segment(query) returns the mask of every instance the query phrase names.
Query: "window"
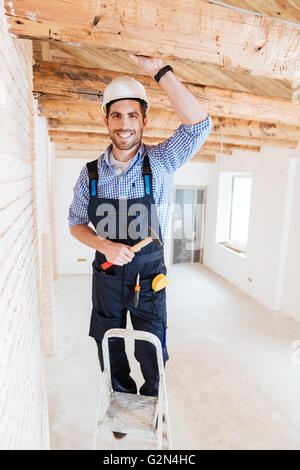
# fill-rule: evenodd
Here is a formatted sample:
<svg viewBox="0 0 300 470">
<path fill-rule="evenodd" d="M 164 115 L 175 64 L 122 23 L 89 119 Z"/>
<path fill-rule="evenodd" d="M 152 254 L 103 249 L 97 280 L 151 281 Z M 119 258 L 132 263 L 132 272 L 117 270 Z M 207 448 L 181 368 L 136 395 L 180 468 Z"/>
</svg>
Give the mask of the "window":
<svg viewBox="0 0 300 470">
<path fill-rule="evenodd" d="M 216 241 L 221 244 L 239 253 L 245 253 L 247 247 L 250 211 L 251 199 L 252 175 L 245 173 L 220 173 L 218 214 L 217 223 L 217 236 Z"/>
</svg>

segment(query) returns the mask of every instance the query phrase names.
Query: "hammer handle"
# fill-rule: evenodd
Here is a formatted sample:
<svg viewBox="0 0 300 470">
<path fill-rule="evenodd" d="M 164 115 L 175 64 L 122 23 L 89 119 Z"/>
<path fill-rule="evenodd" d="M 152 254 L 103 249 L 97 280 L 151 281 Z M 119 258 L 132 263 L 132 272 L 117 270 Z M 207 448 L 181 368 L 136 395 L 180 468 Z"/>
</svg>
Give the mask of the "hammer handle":
<svg viewBox="0 0 300 470">
<path fill-rule="evenodd" d="M 145 246 L 152 242 L 153 238 L 150 236 L 145 239 L 142 240 L 133 246 L 129 248 L 130 250 L 131 251 L 135 253 L 138 252 Z"/>
<path fill-rule="evenodd" d="M 129 248 L 130 250 L 131 251 L 135 253 L 138 252 L 145 246 L 152 242 L 152 236 L 151 238 L 150 236 L 143 240 L 142 240 L 135 245 Z M 113 263 L 107 261 L 101 265 L 101 267 L 104 271 L 113 265 Z"/>
</svg>

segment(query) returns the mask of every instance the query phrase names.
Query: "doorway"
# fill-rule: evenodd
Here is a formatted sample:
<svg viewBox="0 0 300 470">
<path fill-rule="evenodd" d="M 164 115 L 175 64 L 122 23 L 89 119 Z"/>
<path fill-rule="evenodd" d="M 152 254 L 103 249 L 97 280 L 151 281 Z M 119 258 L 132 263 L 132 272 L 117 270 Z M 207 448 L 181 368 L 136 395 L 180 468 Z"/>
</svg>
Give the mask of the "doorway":
<svg viewBox="0 0 300 470">
<path fill-rule="evenodd" d="M 172 238 L 172 264 L 187 263 L 202 263 L 203 253 L 204 225 L 205 210 L 206 192 L 206 188 L 200 187 L 176 187 L 174 197 L 175 206 L 173 211 Z"/>
</svg>

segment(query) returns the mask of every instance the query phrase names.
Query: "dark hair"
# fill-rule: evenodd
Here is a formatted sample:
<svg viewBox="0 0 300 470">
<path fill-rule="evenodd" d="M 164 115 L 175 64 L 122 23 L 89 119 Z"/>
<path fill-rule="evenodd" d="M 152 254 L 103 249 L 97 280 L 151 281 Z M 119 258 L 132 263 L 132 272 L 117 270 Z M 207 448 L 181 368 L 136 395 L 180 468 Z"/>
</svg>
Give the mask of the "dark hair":
<svg viewBox="0 0 300 470">
<path fill-rule="evenodd" d="M 115 102 L 118 101 L 126 99 L 132 99 L 139 102 L 140 104 L 141 112 L 143 120 L 145 119 L 146 115 L 146 104 L 144 100 L 137 98 L 122 98 L 114 100 L 113 100 L 106 104 L 106 117 L 108 118 L 111 105 Z"/>
</svg>

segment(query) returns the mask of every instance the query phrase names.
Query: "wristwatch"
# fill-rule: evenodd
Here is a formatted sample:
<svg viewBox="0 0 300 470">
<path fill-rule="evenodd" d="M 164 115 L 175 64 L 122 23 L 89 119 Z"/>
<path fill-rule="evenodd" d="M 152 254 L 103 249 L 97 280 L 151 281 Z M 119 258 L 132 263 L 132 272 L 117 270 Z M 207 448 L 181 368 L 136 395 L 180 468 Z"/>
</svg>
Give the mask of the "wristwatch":
<svg viewBox="0 0 300 470">
<path fill-rule="evenodd" d="M 165 66 L 159 70 L 157 74 L 154 77 L 154 78 L 156 81 L 158 83 L 160 79 L 161 79 L 163 75 L 169 71 L 172 71 L 173 73 L 173 68 L 169 65 L 167 65 Z"/>
</svg>

